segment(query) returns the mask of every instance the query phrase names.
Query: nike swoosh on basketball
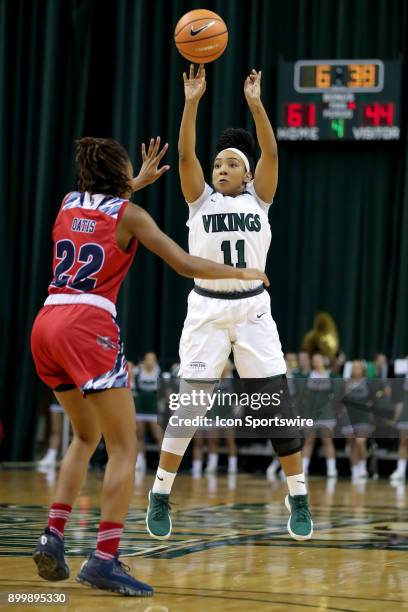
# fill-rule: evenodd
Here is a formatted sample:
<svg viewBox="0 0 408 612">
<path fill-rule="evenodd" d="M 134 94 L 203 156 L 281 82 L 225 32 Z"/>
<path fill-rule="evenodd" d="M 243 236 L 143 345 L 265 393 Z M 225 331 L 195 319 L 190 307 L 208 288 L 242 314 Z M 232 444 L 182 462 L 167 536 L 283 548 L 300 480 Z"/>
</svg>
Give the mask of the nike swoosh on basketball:
<svg viewBox="0 0 408 612">
<path fill-rule="evenodd" d="M 190 31 L 191 36 L 194 36 L 198 34 L 203 31 L 204 31 L 210 27 L 215 24 L 215 21 L 212 21 L 204 25 L 197 29 L 194 29 L 194 27 L 192 25 Z"/>
<path fill-rule="evenodd" d="M 266 315 L 265 311 L 264 313 L 258 314 L 257 315 L 257 319 L 260 319 L 265 313 Z"/>
</svg>

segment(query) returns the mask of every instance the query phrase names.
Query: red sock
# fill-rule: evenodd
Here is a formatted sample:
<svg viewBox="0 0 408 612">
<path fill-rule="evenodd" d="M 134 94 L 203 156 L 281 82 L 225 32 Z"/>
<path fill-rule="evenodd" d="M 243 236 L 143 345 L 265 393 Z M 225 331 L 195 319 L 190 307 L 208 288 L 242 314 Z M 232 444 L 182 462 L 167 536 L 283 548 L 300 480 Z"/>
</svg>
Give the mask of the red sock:
<svg viewBox="0 0 408 612">
<path fill-rule="evenodd" d="M 72 509 L 70 505 L 59 503 L 53 503 L 50 508 L 48 522 L 48 527 L 50 531 L 54 534 L 58 536 L 62 539 L 64 538 L 64 531 L 65 525 L 68 519 Z"/>
<path fill-rule="evenodd" d="M 120 539 L 123 532 L 124 524 L 120 523 L 101 521 L 99 527 L 96 552 L 95 555 L 100 558 L 107 560 L 113 559 L 118 551 Z"/>
</svg>

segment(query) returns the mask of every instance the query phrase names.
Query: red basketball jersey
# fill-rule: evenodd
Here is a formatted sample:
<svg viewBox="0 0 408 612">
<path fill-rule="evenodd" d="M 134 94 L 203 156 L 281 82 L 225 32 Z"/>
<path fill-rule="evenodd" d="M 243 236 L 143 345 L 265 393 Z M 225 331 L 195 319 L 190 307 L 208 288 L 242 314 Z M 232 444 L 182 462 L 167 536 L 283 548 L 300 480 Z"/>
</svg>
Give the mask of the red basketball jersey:
<svg viewBox="0 0 408 612">
<path fill-rule="evenodd" d="M 115 235 L 116 227 L 124 211 L 128 201 L 120 198 L 84 192 L 71 192 L 64 198 L 53 229 L 52 235 L 54 243 L 53 279 L 49 287 L 50 297 L 61 293 L 68 300 L 68 296 L 90 296 L 85 300 L 98 306 L 98 299 L 109 300 L 114 306 L 121 285 L 133 260 L 137 246 L 137 240 L 133 239 L 127 252 L 122 251 L 117 244 Z"/>
</svg>

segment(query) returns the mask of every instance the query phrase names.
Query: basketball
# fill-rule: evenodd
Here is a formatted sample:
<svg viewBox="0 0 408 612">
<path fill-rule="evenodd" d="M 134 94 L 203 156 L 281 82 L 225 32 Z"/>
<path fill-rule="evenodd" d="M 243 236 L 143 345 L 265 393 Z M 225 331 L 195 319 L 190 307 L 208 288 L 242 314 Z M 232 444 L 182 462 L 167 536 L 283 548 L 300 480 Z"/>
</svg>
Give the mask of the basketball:
<svg viewBox="0 0 408 612">
<path fill-rule="evenodd" d="M 226 48 L 228 41 L 228 32 L 226 24 L 219 15 L 211 11 L 203 9 L 197 9 L 187 13 L 180 19 L 175 28 L 174 39 L 178 50 L 183 57 L 194 63 L 208 63 L 213 61 L 220 57 Z"/>
</svg>

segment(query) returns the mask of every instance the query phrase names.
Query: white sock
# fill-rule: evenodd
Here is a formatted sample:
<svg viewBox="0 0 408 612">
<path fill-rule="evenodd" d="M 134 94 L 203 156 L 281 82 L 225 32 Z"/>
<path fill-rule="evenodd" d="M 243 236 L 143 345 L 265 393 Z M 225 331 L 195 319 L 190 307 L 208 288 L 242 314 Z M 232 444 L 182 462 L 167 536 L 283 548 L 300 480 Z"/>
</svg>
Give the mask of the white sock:
<svg viewBox="0 0 408 612">
<path fill-rule="evenodd" d="M 275 457 L 272 462 L 271 465 L 275 471 L 278 471 L 280 467 L 281 466 L 280 461 L 278 457 Z"/>
<path fill-rule="evenodd" d="M 228 472 L 233 473 L 235 473 L 237 470 L 237 456 L 229 456 L 228 459 Z"/>
<path fill-rule="evenodd" d="M 361 474 L 365 474 L 367 472 L 366 465 L 366 460 L 364 459 L 362 460 L 360 460 L 357 465 L 358 465 L 359 470 Z"/>
<path fill-rule="evenodd" d="M 355 479 L 359 476 L 360 472 L 359 471 L 359 465 L 357 464 L 353 465 L 352 465 L 351 469 L 352 473 L 352 478 Z"/>
<path fill-rule="evenodd" d="M 159 467 L 157 470 L 156 477 L 152 489 L 153 493 L 170 494 L 173 483 L 176 476 L 178 472 L 169 472 Z"/>
<path fill-rule="evenodd" d="M 406 459 L 398 459 L 397 468 L 398 472 L 405 474 L 406 471 L 407 461 Z"/>
<path fill-rule="evenodd" d="M 202 470 L 202 460 L 198 459 L 194 459 L 192 463 L 192 470 L 193 474 L 201 474 Z"/>
<path fill-rule="evenodd" d="M 57 458 L 57 450 L 52 448 L 49 448 L 46 454 L 41 461 L 45 462 L 45 461 L 49 462 L 47 461 L 55 462 Z"/>
<path fill-rule="evenodd" d="M 334 458 L 327 458 L 326 461 L 327 468 L 328 472 L 335 471 L 336 469 L 336 459 Z"/>
<path fill-rule="evenodd" d="M 208 469 L 216 469 L 218 465 L 218 454 L 216 453 L 211 453 L 208 455 L 207 468 Z"/>
<path fill-rule="evenodd" d="M 310 458 L 306 457 L 303 457 L 302 459 L 303 471 L 306 475 L 308 472 L 308 470 L 310 462 Z"/>
<path fill-rule="evenodd" d="M 274 474 L 278 471 L 280 467 L 280 463 L 279 459 L 275 458 L 269 465 L 267 468 L 267 473 Z"/>
<path fill-rule="evenodd" d="M 139 470 L 145 470 L 146 468 L 146 461 L 145 454 L 143 453 L 138 453 L 137 458 L 136 465 L 136 469 Z"/>
<path fill-rule="evenodd" d="M 303 472 L 300 474 L 287 477 L 287 483 L 290 495 L 292 496 L 299 495 L 306 495 L 307 491 L 305 481 L 305 476 Z"/>
</svg>

